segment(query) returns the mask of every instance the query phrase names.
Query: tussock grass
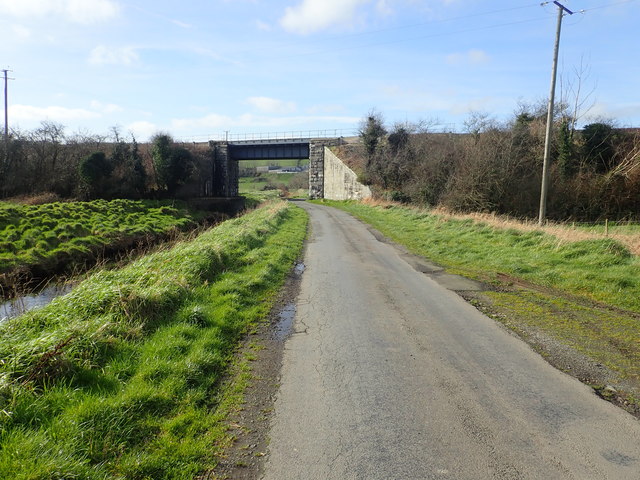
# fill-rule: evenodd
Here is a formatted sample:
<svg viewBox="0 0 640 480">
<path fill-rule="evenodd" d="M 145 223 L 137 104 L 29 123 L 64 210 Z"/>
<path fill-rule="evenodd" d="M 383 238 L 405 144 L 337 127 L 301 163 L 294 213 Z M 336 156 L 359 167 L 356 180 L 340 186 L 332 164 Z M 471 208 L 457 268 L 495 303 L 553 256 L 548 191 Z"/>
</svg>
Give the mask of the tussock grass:
<svg viewBox="0 0 640 480">
<path fill-rule="evenodd" d="M 226 433 L 221 421 L 225 399 L 220 385 L 236 344 L 252 323 L 266 316 L 274 296 L 301 249 L 306 229 L 306 216 L 302 210 L 280 202 L 271 203 L 243 217 L 229 221 L 171 249 L 143 257 L 120 270 L 99 272 L 80 284 L 72 293 L 55 300 L 49 305 L 0 325 L 0 478 L 25 479 L 81 478 L 86 479 L 188 479 L 215 466 L 214 450 Z"/>
<path fill-rule="evenodd" d="M 390 204 L 342 202 L 326 202 L 346 210 L 372 225 L 397 242 L 405 245 L 416 254 L 422 255 L 469 276 L 485 280 L 498 281 L 498 274 L 504 274 L 542 285 L 556 288 L 619 308 L 640 312 L 640 259 L 624 245 L 613 238 L 571 237 L 562 238 L 538 228 L 515 228 L 515 224 L 507 222 L 490 224 L 472 216 L 460 217 Z"/>
<path fill-rule="evenodd" d="M 168 202 L 121 200 L 97 200 L 89 202 L 52 203 L 37 205 L 15 205 L 4 203 L 0 209 L 0 274 L 25 269 L 33 271 L 40 275 L 49 275 L 62 268 L 71 267 L 73 263 L 82 263 L 110 248 L 117 249 L 128 245 L 132 246 L 142 239 L 152 238 L 191 228 L 197 224 L 199 217 L 182 205 L 174 206 Z"/>
</svg>

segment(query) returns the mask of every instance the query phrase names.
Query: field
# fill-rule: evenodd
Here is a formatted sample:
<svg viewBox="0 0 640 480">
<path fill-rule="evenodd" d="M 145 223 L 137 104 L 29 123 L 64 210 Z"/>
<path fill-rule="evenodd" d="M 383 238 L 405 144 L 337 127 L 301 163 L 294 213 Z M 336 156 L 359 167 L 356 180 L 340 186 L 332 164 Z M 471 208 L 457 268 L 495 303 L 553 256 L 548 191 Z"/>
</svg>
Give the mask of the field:
<svg viewBox="0 0 640 480">
<path fill-rule="evenodd" d="M 256 176 L 246 177 L 240 177 L 239 182 L 240 195 L 267 190 L 279 190 L 285 195 L 292 195 L 296 197 L 306 197 L 308 194 L 308 172 L 301 172 L 297 173 L 261 173 Z"/>
<path fill-rule="evenodd" d="M 439 263 L 452 273 L 458 273 L 484 282 L 491 287 L 474 301 L 478 307 L 524 337 L 535 340 L 538 331 L 550 336 L 611 370 L 621 382 L 629 382 L 636 390 L 626 399 L 635 403 L 640 413 L 640 285 L 640 258 L 621 243 L 600 233 L 598 237 L 583 238 L 579 235 L 571 240 L 572 226 L 565 226 L 563 235 L 552 234 L 561 228 L 553 225 L 548 233 L 530 225 L 493 218 L 465 217 L 390 204 L 371 204 L 325 201 L 324 203 L 346 210 L 371 225 L 396 242 L 405 246 L 412 252 Z M 624 235 L 631 235 L 636 226 L 624 225 Z"/>
<path fill-rule="evenodd" d="M 291 167 L 309 165 L 309 159 L 308 159 L 290 160 L 279 159 L 257 160 L 240 160 L 239 163 L 240 168 L 253 168 L 261 166 L 265 166 L 278 165 L 284 167 Z"/>
<path fill-rule="evenodd" d="M 24 205 L 0 204 L 0 273 L 6 273 L 16 269 L 34 270 L 39 274 L 48 274 L 75 262 L 80 263 L 96 256 L 105 249 L 115 249 L 131 246 L 144 239 L 157 237 L 195 227 L 203 214 L 190 211 L 182 204 L 169 202 L 118 200 L 109 201 L 96 200 L 89 202 L 51 203 L 32 206 Z"/>
<path fill-rule="evenodd" d="M 301 250 L 306 230 L 306 216 L 302 210 L 281 202 L 272 202 L 238 219 L 229 220 L 191 240 L 141 258 L 122 269 L 95 273 L 69 294 L 53 301 L 50 305 L 0 325 L 0 478 L 25 479 L 47 478 L 122 479 L 191 479 L 215 466 L 215 454 L 228 435 L 221 419 L 237 400 L 233 385 L 228 391 L 220 387 L 237 342 L 252 324 L 265 317 L 279 288 Z"/>
</svg>

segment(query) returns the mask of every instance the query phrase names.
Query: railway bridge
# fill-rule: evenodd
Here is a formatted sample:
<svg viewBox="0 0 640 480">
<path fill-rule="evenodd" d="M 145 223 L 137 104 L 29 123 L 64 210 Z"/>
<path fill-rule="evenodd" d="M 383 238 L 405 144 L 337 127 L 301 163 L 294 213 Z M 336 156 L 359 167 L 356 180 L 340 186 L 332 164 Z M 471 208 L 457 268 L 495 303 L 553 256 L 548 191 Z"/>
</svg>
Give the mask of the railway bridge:
<svg viewBox="0 0 640 480">
<path fill-rule="evenodd" d="M 309 159 L 309 195 L 311 199 L 324 198 L 324 165 L 325 147 L 342 143 L 342 138 L 297 138 L 290 139 L 247 140 L 229 141 L 210 141 L 209 145 L 212 153 L 212 175 L 208 185 L 205 189 L 206 196 L 230 198 L 239 196 L 239 160 L 246 160 Z"/>
</svg>

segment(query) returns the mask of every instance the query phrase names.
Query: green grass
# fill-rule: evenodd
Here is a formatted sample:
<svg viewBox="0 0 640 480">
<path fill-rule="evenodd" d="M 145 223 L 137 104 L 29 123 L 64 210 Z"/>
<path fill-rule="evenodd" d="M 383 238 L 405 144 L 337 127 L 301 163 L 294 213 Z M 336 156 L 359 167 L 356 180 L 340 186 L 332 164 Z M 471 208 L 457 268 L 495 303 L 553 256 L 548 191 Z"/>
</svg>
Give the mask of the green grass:
<svg viewBox="0 0 640 480">
<path fill-rule="evenodd" d="M 143 257 L 120 270 L 98 272 L 81 284 L 70 294 L 55 300 L 48 306 L 0 325 L 0 478 L 25 479 L 193 479 L 195 475 L 215 466 L 214 452 L 226 434 L 222 420 L 231 398 L 220 388 L 236 345 L 249 326 L 266 315 L 279 288 L 301 250 L 306 230 L 307 217 L 302 210 L 280 202 L 268 204 L 241 218 L 228 221 L 188 242 L 178 243 L 174 248 Z"/>
<path fill-rule="evenodd" d="M 52 203 L 33 206 L 3 204 L 0 208 L 0 273 L 8 272 L 19 267 L 37 267 L 46 271 L 54 270 L 65 264 L 75 261 L 83 261 L 105 248 L 134 242 L 143 237 L 164 235 L 174 230 L 182 230 L 196 226 L 199 215 L 186 209 L 182 203 L 174 205 L 170 202 L 119 200 L 96 200 L 89 202 Z"/>
<path fill-rule="evenodd" d="M 292 188 L 290 184 L 293 178 L 301 173 L 262 173 L 257 176 L 247 177 L 240 177 L 239 182 L 239 190 L 241 195 L 252 195 L 259 192 L 263 192 L 274 191 L 279 192 L 281 186 L 287 189 L 289 195 L 298 198 L 308 198 L 308 189 L 304 188 Z M 308 175 L 308 172 L 302 172 L 302 175 Z"/>
<path fill-rule="evenodd" d="M 283 173 L 279 174 L 275 173 L 262 173 L 257 176 L 247 177 L 240 177 L 239 182 L 239 188 L 241 194 L 257 191 L 262 191 L 268 185 L 274 186 L 282 184 L 288 186 L 289 182 L 295 174 L 293 173 Z"/>
<path fill-rule="evenodd" d="M 640 234 L 640 224 L 633 222 L 620 222 L 610 221 L 606 227 L 604 222 L 596 223 L 582 223 L 574 225 L 576 228 L 590 232 L 603 234 L 608 229 L 609 234 L 635 235 Z"/>
<path fill-rule="evenodd" d="M 640 386 L 640 321 L 638 317 L 624 312 L 595 308 L 581 304 L 570 298 L 565 298 L 531 290 L 484 292 L 491 305 L 491 310 L 504 312 L 496 318 L 526 338 L 531 334 L 531 327 L 535 333 L 540 329 L 549 333 L 566 345 L 604 365 L 623 379 L 633 380 Z"/>
<path fill-rule="evenodd" d="M 561 243 L 554 237 L 538 231 L 523 232 L 512 229 L 499 229 L 469 220 L 457 220 L 444 218 L 424 211 L 400 206 L 374 207 L 352 202 L 328 202 L 324 203 L 344 209 L 372 225 L 393 240 L 406 246 L 413 252 L 426 257 L 465 275 L 484 280 L 498 281 L 497 274 L 507 274 L 539 285 L 557 288 L 567 292 L 620 308 L 640 312 L 640 260 L 619 243 L 610 239 L 581 241 L 569 243 Z"/>
<path fill-rule="evenodd" d="M 261 166 L 267 166 L 276 165 L 284 167 L 288 167 L 303 166 L 309 164 L 309 158 L 297 160 L 295 159 L 283 159 L 279 160 L 275 159 L 261 160 L 240 160 L 239 163 L 240 168 L 253 168 Z"/>
</svg>

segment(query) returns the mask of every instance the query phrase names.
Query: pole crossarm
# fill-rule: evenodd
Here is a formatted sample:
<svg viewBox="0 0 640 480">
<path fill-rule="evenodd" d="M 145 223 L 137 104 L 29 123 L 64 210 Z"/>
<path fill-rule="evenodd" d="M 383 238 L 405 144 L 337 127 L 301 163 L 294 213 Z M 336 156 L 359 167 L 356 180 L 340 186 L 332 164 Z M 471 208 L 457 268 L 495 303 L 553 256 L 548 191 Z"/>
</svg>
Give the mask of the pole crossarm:
<svg viewBox="0 0 640 480">
<path fill-rule="evenodd" d="M 566 7 L 557 1 L 552 2 L 570 15 L 572 15 L 575 13 Z"/>
</svg>

